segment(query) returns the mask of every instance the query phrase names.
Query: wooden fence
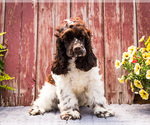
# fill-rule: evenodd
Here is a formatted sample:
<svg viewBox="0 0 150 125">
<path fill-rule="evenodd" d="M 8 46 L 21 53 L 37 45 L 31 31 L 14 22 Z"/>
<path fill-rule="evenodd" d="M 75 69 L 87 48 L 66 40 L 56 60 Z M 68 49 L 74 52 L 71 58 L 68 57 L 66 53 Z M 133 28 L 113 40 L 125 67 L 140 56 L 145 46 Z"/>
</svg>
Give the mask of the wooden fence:
<svg viewBox="0 0 150 125">
<path fill-rule="evenodd" d="M 147 38 L 150 33 L 150 3 L 142 3 L 142 0 L 135 2 L 131 0 L 129 3 L 123 2 L 118 1 L 120 0 L 112 0 L 111 2 L 107 2 L 100 0 L 85 0 L 81 2 L 77 0 L 67 0 L 64 2 L 57 2 L 60 0 L 50 0 L 56 2 L 48 2 L 44 1 L 39 3 L 35 2 L 27 3 L 20 3 L 19 1 L 15 0 L 15 2 L 9 3 L 0 3 L 0 32 L 7 32 L 5 35 L 0 37 L 0 42 L 8 44 L 8 50 L 4 58 L 5 62 L 5 72 L 12 76 L 16 78 L 14 80 L 2 82 L 1 84 L 5 84 L 15 88 L 15 91 L 4 90 L 0 89 L 0 105 L 2 106 L 31 105 L 36 97 L 44 82 L 47 74 L 50 73 L 50 64 L 52 60 L 53 56 L 55 41 L 54 33 L 56 27 L 60 24 L 62 20 L 72 17 L 79 17 L 85 21 L 88 27 L 92 29 L 93 35 L 93 45 L 94 51 L 99 60 L 100 68 L 100 72 L 103 76 L 103 80 L 105 84 L 105 95 L 109 103 L 132 103 L 133 99 L 130 89 L 130 85 L 125 84 L 123 85 L 118 82 L 117 78 L 122 76 L 123 72 L 121 69 L 116 70 L 114 64 L 116 59 L 121 59 L 122 52 L 127 51 L 127 49 L 130 45 L 134 45 L 139 46 L 138 39 L 144 34 Z"/>
</svg>

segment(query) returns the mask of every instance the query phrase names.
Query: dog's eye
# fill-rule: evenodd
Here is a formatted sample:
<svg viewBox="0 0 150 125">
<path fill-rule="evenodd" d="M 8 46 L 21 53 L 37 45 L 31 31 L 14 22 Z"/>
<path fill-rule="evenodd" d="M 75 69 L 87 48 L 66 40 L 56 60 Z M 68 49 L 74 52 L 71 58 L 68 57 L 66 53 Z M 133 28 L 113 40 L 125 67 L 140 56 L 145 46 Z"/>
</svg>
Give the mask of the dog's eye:
<svg viewBox="0 0 150 125">
<path fill-rule="evenodd" d="M 81 37 L 78 37 L 79 40 L 83 40 L 84 38 L 80 36 Z"/>
<path fill-rule="evenodd" d="M 65 38 L 64 41 L 68 43 L 72 41 L 74 39 L 71 37 L 67 38 Z"/>
</svg>

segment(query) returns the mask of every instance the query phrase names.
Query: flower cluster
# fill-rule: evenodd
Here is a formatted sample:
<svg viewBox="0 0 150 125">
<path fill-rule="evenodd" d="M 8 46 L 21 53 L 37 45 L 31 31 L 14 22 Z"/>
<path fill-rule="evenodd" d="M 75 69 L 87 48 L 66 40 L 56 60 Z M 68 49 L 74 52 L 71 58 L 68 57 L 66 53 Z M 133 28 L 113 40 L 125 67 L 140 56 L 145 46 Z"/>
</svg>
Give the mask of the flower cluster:
<svg viewBox="0 0 150 125">
<path fill-rule="evenodd" d="M 142 99 L 147 100 L 149 98 L 150 90 L 150 36 L 146 41 L 144 36 L 138 41 L 140 42 L 144 42 L 145 46 L 145 48 L 141 48 L 133 46 L 133 45 L 128 48 L 128 51 L 123 53 L 122 59 L 121 61 L 117 60 L 115 62 L 115 66 L 117 69 L 121 67 L 128 72 L 125 76 L 124 74 L 121 78 L 118 78 L 119 82 L 122 83 L 129 81 L 130 81 L 131 85 L 131 91 L 137 93 L 141 96 Z"/>
</svg>

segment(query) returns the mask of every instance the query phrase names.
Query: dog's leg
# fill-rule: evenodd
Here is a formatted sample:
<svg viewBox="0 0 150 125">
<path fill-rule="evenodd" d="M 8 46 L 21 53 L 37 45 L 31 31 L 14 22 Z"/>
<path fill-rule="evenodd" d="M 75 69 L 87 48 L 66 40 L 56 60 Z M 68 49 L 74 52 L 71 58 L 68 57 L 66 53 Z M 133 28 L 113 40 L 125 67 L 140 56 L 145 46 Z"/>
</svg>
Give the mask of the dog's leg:
<svg viewBox="0 0 150 125">
<path fill-rule="evenodd" d="M 35 101 L 33 107 L 29 110 L 29 114 L 32 115 L 44 114 L 47 110 L 48 111 L 53 110 L 57 108 L 57 102 L 58 104 L 57 100 L 58 101 L 56 93 L 56 88 L 55 86 L 50 84 L 47 82 L 46 81 L 40 92 L 39 96 Z"/>
<path fill-rule="evenodd" d="M 80 119 L 81 117 L 79 112 L 78 101 L 76 98 L 76 97 L 70 88 L 72 87 L 68 87 L 67 86 L 60 88 L 58 87 L 57 93 L 60 103 L 58 106 L 60 110 L 61 114 L 61 116 L 60 114 L 61 119 L 66 120 L 70 120 L 70 119 L 74 120 L 76 119 Z"/>
<path fill-rule="evenodd" d="M 108 106 L 106 98 L 104 96 L 104 91 L 103 82 L 99 79 L 101 79 L 98 75 L 97 77 L 93 77 L 92 81 L 91 82 L 88 87 L 87 93 L 86 93 L 88 100 L 88 105 L 93 109 L 94 113 L 97 117 L 104 118 L 111 116 L 114 116 L 114 112 L 109 109 L 108 110 Z"/>
</svg>

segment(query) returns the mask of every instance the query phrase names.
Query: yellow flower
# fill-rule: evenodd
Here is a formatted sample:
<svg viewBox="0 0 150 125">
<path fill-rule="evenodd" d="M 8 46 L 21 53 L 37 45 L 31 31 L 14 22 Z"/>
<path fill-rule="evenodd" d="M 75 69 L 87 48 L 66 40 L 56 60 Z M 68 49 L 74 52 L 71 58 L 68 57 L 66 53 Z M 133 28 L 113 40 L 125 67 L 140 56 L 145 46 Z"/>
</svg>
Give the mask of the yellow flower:
<svg viewBox="0 0 150 125">
<path fill-rule="evenodd" d="M 139 91 L 139 93 L 142 99 L 147 100 L 148 100 L 149 96 L 149 94 L 145 91 L 142 89 Z"/>
<path fill-rule="evenodd" d="M 145 36 L 141 36 L 143 37 L 139 40 L 139 42 L 143 42 L 145 38 Z"/>
<path fill-rule="evenodd" d="M 120 62 L 121 61 L 117 60 L 116 59 L 115 64 L 116 69 L 120 68 Z"/>
<path fill-rule="evenodd" d="M 123 58 L 128 59 L 130 56 L 129 52 L 124 52 L 123 54 Z"/>
<path fill-rule="evenodd" d="M 146 65 L 150 65 L 150 58 L 147 58 L 146 63 L 145 61 Z"/>
<path fill-rule="evenodd" d="M 140 81 L 135 79 L 134 82 L 135 87 L 140 88 L 142 89 L 143 87 Z"/>
<path fill-rule="evenodd" d="M 149 43 L 146 48 L 147 51 L 150 51 L 150 43 Z"/>
<path fill-rule="evenodd" d="M 141 51 L 143 54 L 146 50 L 146 48 L 142 48 L 138 51 Z"/>
<path fill-rule="evenodd" d="M 147 70 L 146 74 L 146 78 L 149 79 L 150 79 L 150 70 Z"/>
<path fill-rule="evenodd" d="M 131 84 L 131 91 L 134 92 L 134 87 L 132 81 Z"/>
<path fill-rule="evenodd" d="M 146 53 L 142 54 L 142 56 L 144 59 L 149 58 L 150 58 L 150 51 L 149 53 L 145 52 Z"/>
<path fill-rule="evenodd" d="M 147 54 L 146 51 L 143 55 L 142 53 L 142 56 L 145 60 L 147 58 Z"/>
<path fill-rule="evenodd" d="M 132 45 L 133 46 L 131 46 L 128 48 L 128 52 L 131 54 L 136 51 L 136 47 Z"/>
<path fill-rule="evenodd" d="M 147 41 L 146 40 L 145 45 L 148 45 L 150 42 L 150 36 Z"/>
<path fill-rule="evenodd" d="M 124 83 L 124 76 L 120 77 L 122 78 L 118 78 L 118 80 L 120 83 Z"/>
<path fill-rule="evenodd" d="M 150 52 L 148 52 L 147 55 L 148 58 L 150 58 Z"/>
<path fill-rule="evenodd" d="M 139 75 L 140 67 L 141 66 L 137 63 L 136 62 L 134 69 L 134 73 L 137 75 Z"/>
<path fill-rule="evenodd" d="M 125 64 L 125 58 L 123 58 L 121 63 L 122 64 L 120 65 Z"/>
</svg>

